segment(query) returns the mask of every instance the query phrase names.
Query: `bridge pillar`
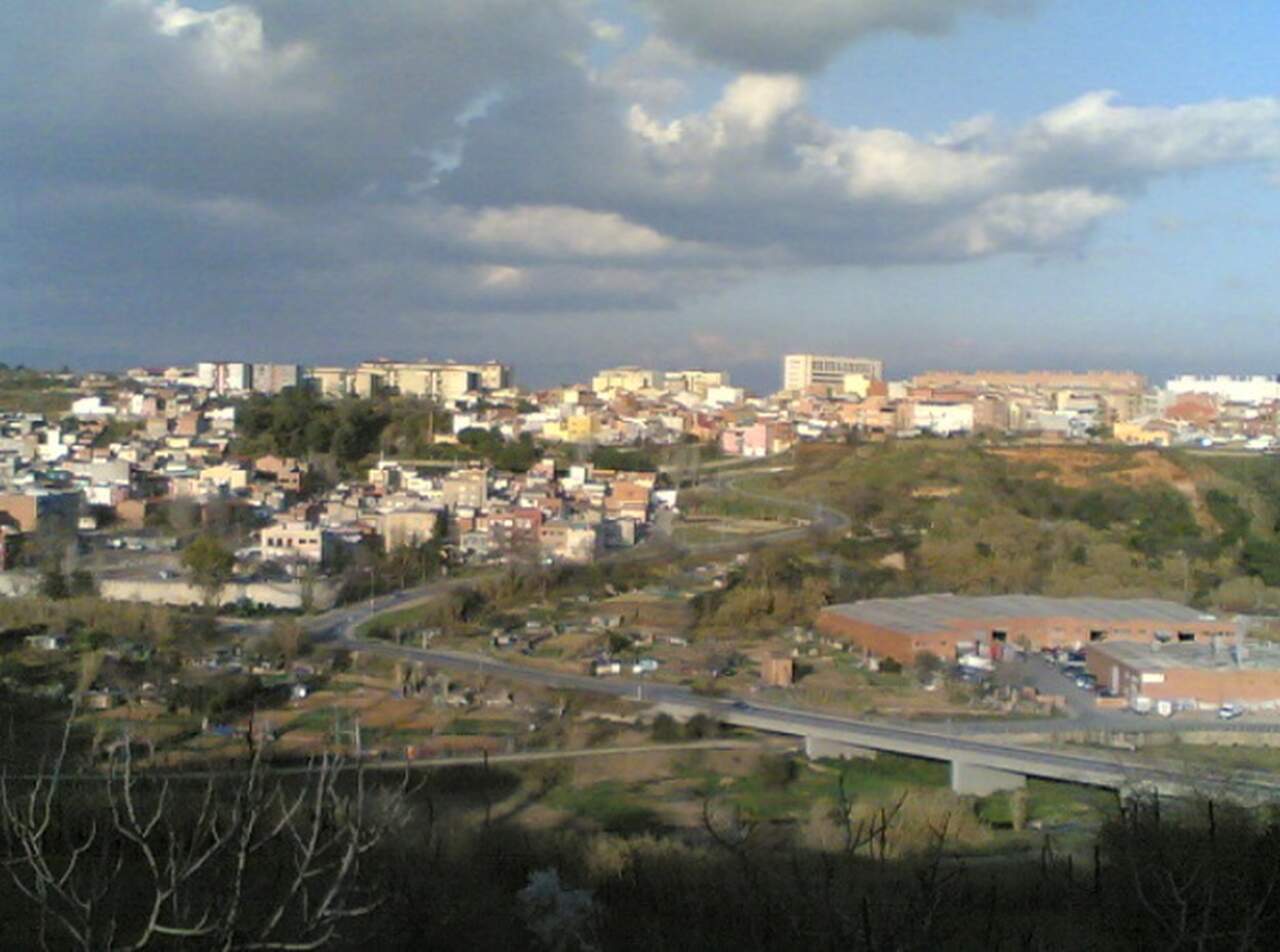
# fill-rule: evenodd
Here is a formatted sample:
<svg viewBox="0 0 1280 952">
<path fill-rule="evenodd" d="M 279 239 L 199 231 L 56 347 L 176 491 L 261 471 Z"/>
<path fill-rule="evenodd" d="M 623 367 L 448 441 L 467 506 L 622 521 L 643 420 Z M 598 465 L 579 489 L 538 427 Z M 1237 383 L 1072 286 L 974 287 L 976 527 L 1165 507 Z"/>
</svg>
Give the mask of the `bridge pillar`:
<svg viewBox="0 0 1280 952">
<path fill-rule="evenodd" d="M 805 740 L 805 755 L 809 760 L 824 758 L 853 759 L 874 759 L 878 756 L 875 750 L 839 741 L 806 735 Z"/>
<path fill-rule="evenodd" d="M 957 759 L 951 761 L 951 787 L 954 792 L 962 795 L 985 796 L 1002 791 L 1021 789 L 1026 786 L 1026 776 L 1019 773 L 981 765 L 967 761 Z"/>
</svg>

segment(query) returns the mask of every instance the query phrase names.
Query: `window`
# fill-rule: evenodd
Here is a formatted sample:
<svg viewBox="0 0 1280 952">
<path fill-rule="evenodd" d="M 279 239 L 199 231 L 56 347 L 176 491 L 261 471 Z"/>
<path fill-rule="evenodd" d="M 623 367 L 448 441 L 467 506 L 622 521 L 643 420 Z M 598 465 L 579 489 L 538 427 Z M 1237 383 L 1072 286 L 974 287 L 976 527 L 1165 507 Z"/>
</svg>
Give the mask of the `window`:
<svg viewBox="0 0 1280 952">
<path fill-rule="evenodd" d="M 1105 640 L 1107 633 L 1103 630 L 1090 630 L 1089 635 L 1089 642 L 1097 642 Z"/>
<path fill-rule="evenodd" d="M 1193 642 L 1197 639 L 1193 632 L 1177 632 L 1177 640 L 1180 642 Z"/>
</svg>

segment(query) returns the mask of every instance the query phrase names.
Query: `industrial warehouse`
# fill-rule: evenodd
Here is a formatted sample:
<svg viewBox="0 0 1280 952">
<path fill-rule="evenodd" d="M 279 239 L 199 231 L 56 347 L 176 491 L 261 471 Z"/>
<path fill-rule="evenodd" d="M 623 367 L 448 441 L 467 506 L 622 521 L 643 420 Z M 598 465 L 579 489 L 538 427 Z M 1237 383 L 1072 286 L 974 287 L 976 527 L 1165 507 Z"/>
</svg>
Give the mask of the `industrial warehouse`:
<svg viewBox="0 0 1280 952">
<path fill-rule="evenodd" d="M 1170 702 L 1178 708 L 1214 708 L 1226 704 L 1273 708 L 1280 704 L 1280 645 L 1214 637 L 1202 643 L 1173 644 L 1122 642 L 1091 646 L 1087 654 L 1087 668 L 1100 684 L 1141 711 L 1148 702 Z"/>
<path fill-rule="evenodd" d="M 971 652 L 998 659 L 1008 647 L 1076 649 L 1109 640 L 1148 643 L 1197 643 L 1231 635 L 1231 623 L 1177 603 L 1158 599 L 1058 598 L 1029 595 L 966 596 L 933 594 L 899 598 L 872 599 L 829 606 L 820 612 L 815 626 L 822 635 L 881 658 L 892 658 L 907 665 L 923 651 L 948 659 Z"/>
</svg>

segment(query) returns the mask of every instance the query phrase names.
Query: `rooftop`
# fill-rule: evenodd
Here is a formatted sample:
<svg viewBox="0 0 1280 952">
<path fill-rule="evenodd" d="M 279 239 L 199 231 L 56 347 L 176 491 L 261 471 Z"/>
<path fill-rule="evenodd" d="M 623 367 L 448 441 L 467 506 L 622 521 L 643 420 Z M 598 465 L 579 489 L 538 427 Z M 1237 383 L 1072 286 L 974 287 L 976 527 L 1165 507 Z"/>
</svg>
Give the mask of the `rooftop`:
<svg viewBox="0 0 1280 952">
<path fill-rule="evenodd" d="M 1142 671 L 1157 672 L 1189 668 L 1197 670 L 1223 673 L 1236 670 L 1280 671 L 1280 643 L 1246 641 L 1244 657 L 1237 663 L 1234 639 L 1220 638 L 1216 647 L 1210 643 L 1175 643 L 1167 644 L 1113 641 L 1091 647 L 1122 663 Z"/>
<path fill-rule="evenodd" d="M 951 627 L 966 619 L 1078 618 L 1109 623 L 1148 621 L 1175 623 L 1213 621 L 1217 617 L 1170 601 L 1149 598 L 1127 599 L 1081 597 L 1057 598 L 1034 595 L 961 596 L 950 594 L 929 594 L 900 598 L 884 598 L 832 605 L 825 610 L 858 621 L 910 634 L 924 634 Z"/>
</svg>

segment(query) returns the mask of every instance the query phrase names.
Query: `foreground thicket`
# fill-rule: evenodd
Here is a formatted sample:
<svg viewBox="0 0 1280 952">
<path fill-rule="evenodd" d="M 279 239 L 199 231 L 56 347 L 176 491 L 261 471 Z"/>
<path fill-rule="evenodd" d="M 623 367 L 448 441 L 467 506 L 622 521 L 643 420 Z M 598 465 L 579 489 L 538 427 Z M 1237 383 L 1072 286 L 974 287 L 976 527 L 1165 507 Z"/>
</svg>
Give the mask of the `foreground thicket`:
<svg viewBox="0 0 1280 952">
<path fill-rule="evenodd" d="M 113 781 L 25 783 L 8 777 L 0 840 L 7 877 L 0 877 L 0 947 L 95 948 L 423 948 L 608 950 L 828 949 L 832 950 L 1019 949 L 1267 949 L 1280 922 L 1280 824 L 1274 811 L 1142 799 L 1126 802 L 1104 826 L 1093 849 L 1061 854 L 1049 835 L 1034 853 L 1011 857 L 983 854 L 990 836 L 974 818 L 972 803 L 941 791 L 869 800 L 846 795 L 838 781 L 807 822 L 781 823 L 754 818 L 708 791 L 700 829 L 610 836 L 579 825 L 532 828 L 521 820 L 557 783 L 554 770 L 531 774 L 524 783 L 506 771 L 461 767 L 433 771 L 422 786 L 331 770 L 278 777 L 259 753 L 246 761 L 247 770 L 218 781 L 159 782 L 135 773 L 124 749 L 114 759 Z"/>
<path fill-rule="evenodd" d="M 366 861 L 385 836 L 410 822 L 401 787 L 370 792 L 359 769 L 344 778 L 341 761 L 326 757 L 287 773 L 272 770 L 256 746 L 238 768 L 208 777 L 157 777 L 135 770 L 133 746 L 127 737 L 117 743 L 98 773 L 76 776 L 73 771 L 90 767 L 72 754 L 70 719 L 55 752 L 32 775 L 0 778 L 0 862 L 6 875 L 5 920 L 0 929 L 0 944 L 7 948 L 114 950 L 174 947 L 213 949 L 319 949 L 339 941 L 342 929 L 380 905 Z"/>
</svg>

